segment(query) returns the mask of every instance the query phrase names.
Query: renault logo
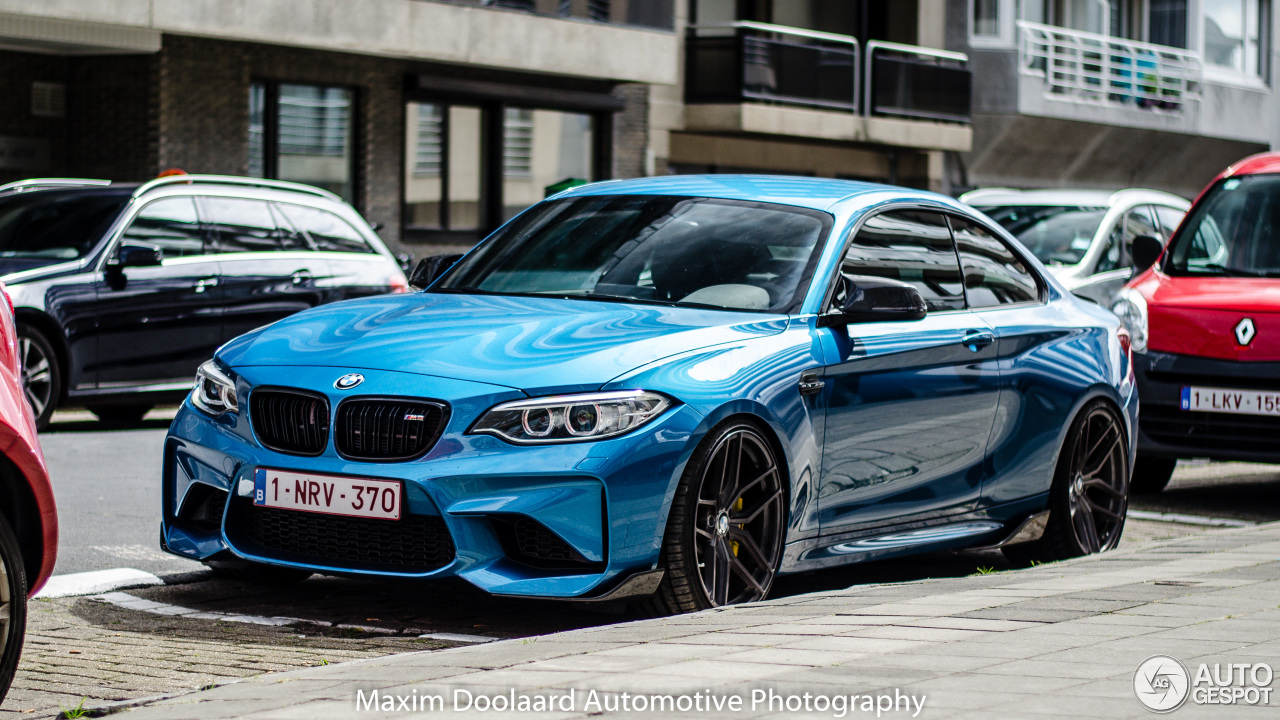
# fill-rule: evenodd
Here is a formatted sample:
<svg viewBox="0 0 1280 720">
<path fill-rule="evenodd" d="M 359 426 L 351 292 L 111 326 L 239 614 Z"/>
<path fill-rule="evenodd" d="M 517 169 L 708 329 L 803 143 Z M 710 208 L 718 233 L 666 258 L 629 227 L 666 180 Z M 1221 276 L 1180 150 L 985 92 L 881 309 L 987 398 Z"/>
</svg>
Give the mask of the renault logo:
<svg viewBox="0 0 1280 720">
<path fill-rule="evenodd" d="M 1241 346 L 1248 346 L 1257 335 L 1255 325 L 1252 319 L 1246 317 L 1237 324 L 1234 330 L 1235 336 Z"/>
<path fill-rule="evenodd" d="M 334 382 L 334 387 L 339 390 L 349 390 L 361 384 L 364 380 L 364 375 L 357 373 L 350 373 L 339 378 Z"/>
</svg>

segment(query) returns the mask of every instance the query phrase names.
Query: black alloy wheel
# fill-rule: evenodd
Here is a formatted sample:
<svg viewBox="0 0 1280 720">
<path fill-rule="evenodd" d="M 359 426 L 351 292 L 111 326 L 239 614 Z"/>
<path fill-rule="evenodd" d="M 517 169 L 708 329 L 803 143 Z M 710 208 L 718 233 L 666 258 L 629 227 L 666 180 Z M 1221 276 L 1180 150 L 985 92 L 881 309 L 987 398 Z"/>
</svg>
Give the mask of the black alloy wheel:
<svg viewBox="0 0 1280 720">
<path fill-rule="evenodd" d="M 27 582 L 20 548 L 6 519 L 0 514 L 0 702 L 4 699 L 15 675 L 24 640 L 27 603 Z"/>
<path fill-rule="evenodd" d="M 730 422 L 711 433 L 692 457 L 678 487 L 669 516 L 660 564 L 667 572 L 648 609 L 657 614 L 671 614 L 762 600 L 768 595 L 780 563 L 785 533 L 786 501 L 782 470 L 773 447 L 754 423 Z"/>
<path fill-rule="evenodd" d="M 1037 560 L 1044 561 L 1064 559 L 1102 552 L 1115 548 L 1121 537 L 1127 512 L 1129 492 L 1129 470 L 1126 436 L 1118 415 L 1107 402 L 1097 401 L 1086 407 L 1075 420 L 1063 446 L 1050 495 L 1050 517 L 1042 540 L 1032 546 L 1014 546 L 1005 550 L 1014 561 Z"/>
<path fill-rule="evenodd" d="M 39 330 L 29 326 L 19 326 L 17 332 L 17 347 L 22 376 L 22 384 L 25 396 L 32 409 L 37 429 L 42 430 L 47 428 L 61 393 L 61 376 L 56 355 L 50 342 Z"/>
</svg>

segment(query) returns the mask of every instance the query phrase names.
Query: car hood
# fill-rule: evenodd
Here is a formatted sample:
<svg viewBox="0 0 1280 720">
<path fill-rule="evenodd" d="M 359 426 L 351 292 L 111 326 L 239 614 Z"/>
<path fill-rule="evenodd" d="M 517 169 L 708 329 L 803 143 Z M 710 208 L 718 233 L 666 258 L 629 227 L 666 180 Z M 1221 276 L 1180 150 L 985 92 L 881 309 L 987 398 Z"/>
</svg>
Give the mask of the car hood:
<svg viewBox="0 0 1280 720">
<path fill-rule="evenodd" d="M 1200 277 L 1177 277 L 1148 275 L 1134 285 L 1147 299 L 1149 318 L 1148 346 L 1155 351 L 1241 361 L 1280 361 L 1280 280 L 1258 278 Z M 1251 319 L 1255 331 L 1244 335 L 1248 342 L 1240 342 L 1235 330 L 1246 317 Z"/>
<path fill-rule="evenodd" d="M 251 366 L 322 366 L 347 369 L 392 370 L 507 386 L 534 394 L 594 389 L 621 374 L 669 356 L 724 343 L 782 332 L 788 323 L 785 316 L 688 308 L 560 299 L 431 293 L 415 293 L 336 303 L 309 310 L 233 340 L 219 351 L 219 359 L 233 368 Z"/>
</svg>

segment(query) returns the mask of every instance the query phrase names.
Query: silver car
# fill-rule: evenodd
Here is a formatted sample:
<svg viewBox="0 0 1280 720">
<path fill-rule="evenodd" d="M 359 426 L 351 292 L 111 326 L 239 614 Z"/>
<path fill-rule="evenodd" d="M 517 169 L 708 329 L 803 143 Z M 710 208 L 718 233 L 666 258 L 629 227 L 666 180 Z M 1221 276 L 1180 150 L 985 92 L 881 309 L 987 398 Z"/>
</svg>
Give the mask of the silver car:
<svg viewBox="0 0 1280 720">
<path fill-rule="evenodd" d="M 1144 235 L 1156 237 L 1163 243 L 1170 237 L 1191 205 L 1186 199 L 1155 190 L 1129 189 L 1117 191 L 1079 190 L 1021 190 L 995 188 L 971 191 L 959 199 L 981 211 L 1001 224 L 1043 262 L 1067 288 L 1076 294 L 1109 308 L 1113 297 L 1133 275 L 1131 248 L 1134 237 Z"/>
</svg>

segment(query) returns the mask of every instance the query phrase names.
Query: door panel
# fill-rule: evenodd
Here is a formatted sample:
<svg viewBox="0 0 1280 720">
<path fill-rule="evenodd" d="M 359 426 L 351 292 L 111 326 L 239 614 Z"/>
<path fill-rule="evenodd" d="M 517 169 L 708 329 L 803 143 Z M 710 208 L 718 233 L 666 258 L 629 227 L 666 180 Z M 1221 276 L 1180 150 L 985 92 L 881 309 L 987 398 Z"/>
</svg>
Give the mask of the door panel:
<svg viewBox="0 0 1280 720">
<path fill-rule="evenodd" d="M 840 270 L 856 286 L 857 276 L 873 275 L 911 283 L 924 295 L 931 314 L 919 322 L 859 323 L 844 329 L 823 329 L 831 334 L 822 344 L 829 354 L 825 370 L 827 413 L 819 503 L 823 536 L 874 525 L 961 512 L 976 506 L 985 472 L 984 459 L 998 397 L 999 381 L 994 333 L 976 315 L 964 309 L 964 283 L 948 225 L 942 216 L 934 213 L 891 211 L 866 220 L 847 252 Z"/>
<path fill-rule="evenodd" d="M 839 357 L 826 368 L 828 404 L 820 496 L 822 534 L 827 535 L 903 519 L 962 512 L 976 506 L 985 472 L 983 462 L 997 405 L 999 380 L 994 337 L 981 320 L 967 310 L 933 314 L 918 322 L 851 325 L 848 332 L 831 330 Z"/>
<path fill-rule="evenodd" d="M 398 278 L 387 258 L 377 253 L 350 223 L 328 210 L 289 203 L 275 203 L 275 207 L 297 232 L 304 233 L 328 269 L 329 281 L 322 286 L 327 292 L 324 301 L 348 299 L 388 293 L 392 291 L 391 281 Z"/>
<path fill-rule="evenodd" d="M 94 369 L 99 387 L 167 382 L 189 381 L 199 364 L 208 359 L 221 343 L 221 312 L 218 285 L 219 268 L 216 259 L 203 254 L 204 241 L 191 197 L 174 197 L 154 201 L 142 209 L 123 235 L 121 242 L 154 245 L 165 253 L 161 266 L 128 268 L 101 273 L 95 283 L 98 315 L 97 330 L 97 356 Z"/>
<path fill-rule="evenodd" d="M 220 264 L 224 310 L 222 337 L 224 341 L 322 303 L 331 291 L 326 289 L 330 273 L 328 264 L 312 250 L 305 235 L 296 231 L 263 200 L 208 196 L 201 198 L 202 214 L 209 226 L 210 237 Z"/>
</svg>

